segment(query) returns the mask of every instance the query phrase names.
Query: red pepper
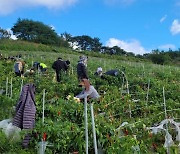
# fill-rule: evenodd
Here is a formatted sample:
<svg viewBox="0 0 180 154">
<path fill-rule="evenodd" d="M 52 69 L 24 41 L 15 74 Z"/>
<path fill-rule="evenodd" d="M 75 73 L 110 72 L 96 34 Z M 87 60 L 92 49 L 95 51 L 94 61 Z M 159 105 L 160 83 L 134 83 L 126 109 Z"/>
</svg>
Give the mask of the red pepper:
<svg viewBox="0 0 180 154">
<path fill-rule="evenodd" d="M 124 132 L 127 137 L 128 134 L 128 130 L 126 129 L 125 128 Z"/>
<path fill-rule="evenodd" d="M 58 112 L 58 116 L 60 116 L 61 112 L 59 110 Z"/>
<path fill-rule="evenodd" d="M 44 134 L 43 132 L 43 141 L 46 141 L 47 137 L 46 131 Z"/>
<path fill-rule="evenodd" d="M 122 100 L 124 100 L 124 96 L 122 96 Z"/>
<path fill-rule="evenodd" d="M 157 147 L 157 144 L 153 143 L 152 144 L 153 147 L 156 151 Z"/>
<path fill-rule="evenodd" d="M 149 138 L 152 138 L 153 134 L 151 133 L 149 133 Z"/>
</svg>

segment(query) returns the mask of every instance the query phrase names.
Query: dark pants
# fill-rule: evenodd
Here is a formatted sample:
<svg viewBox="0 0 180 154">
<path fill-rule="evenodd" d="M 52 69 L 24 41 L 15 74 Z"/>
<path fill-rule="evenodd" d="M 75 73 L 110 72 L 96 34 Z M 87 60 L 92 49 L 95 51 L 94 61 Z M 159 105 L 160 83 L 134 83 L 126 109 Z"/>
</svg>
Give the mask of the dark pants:
<svg viewBox="0 0 180 154">
<path fill-rule="evenodd" d="M 61 76 L 61 71 L 60 70 L 56 70 L 56 76 L 57 82 L 60 82 L 61 78 L 60 80 Z"/>
<path fill-rule="evenodd" d="M 46 68 L 42 68 L 41 71 L 42 72 L 46 72 Z"/>
<path fill-rule="evenodd" d="M 21 76 L 21 73 L 19 72 L 15 72 L 16 76 Z"/>
</svg>

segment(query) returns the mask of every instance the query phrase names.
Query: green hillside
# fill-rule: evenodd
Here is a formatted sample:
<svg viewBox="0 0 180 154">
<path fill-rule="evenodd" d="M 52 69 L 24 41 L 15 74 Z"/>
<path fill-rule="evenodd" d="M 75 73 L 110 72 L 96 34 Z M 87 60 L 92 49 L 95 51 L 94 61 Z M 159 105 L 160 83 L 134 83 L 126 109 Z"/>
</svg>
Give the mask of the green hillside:
<svg viewBox="0 0 180 154">
<path fill-rule="evenodd" d="M 163 120 L 167 118 L 173 119 L 178 123 L 180 120 L 180 94 L 180 71 L 179 67 L 153 64 L 147 61 L 131 57 L 127 57 L 104 55 L 96 53 L 82 52 L 75 52 L 65 48 L 56 48 L 39 44 L 22 42 L 21 43 L 10 41 L 8 45 L 7 41 L 4 43 L 0 42 L 0 53 L 7 57 L 22 54 L 22 58 L 26 61 L 26 69 L 31 67 L 33 62 L 37 61 L 47 64 L 48 70 L 46 74 L 37 73 L 32 77 L 19 78 L 14 76 L 13 68 L 14 62 L 10 60 L 0 60 L 0 86 L 5 92 L 0 95 L 0 121 L 6 119 L 12 118 L 14 114 L 13 108 L 16 104 L 19 98 L 21 88 L 21 84 L 32 83 L 36 84 L 36 125 L 33 131 L 34 135 L 29 149 L 22 149 L 21 145 L 21 141 L 15 142 L 11 139 L 7 139 L 2 131 L 0 131 L 0 153 L 16 153 L 20 154 L 33 153 L 37 153 L 38 149 L 38 144 L 41 140 L 44 133 L 46 133 L 48 143 L 53 146 L 47 146 L 46 153 L 50 154 L 55 153 L 72 153 L 77 151 L 80 153 L 85 153 L 84 115 L 84 108 L 83 103 L 78 103 L 72 99 L 68 100 L 65 98 L 69 95 L 74 96 L 82 90 L 78 85 L 76 70 L 76 66 L 80 55 L 84 54 L 88 55 L 88 73 L 90 77 L 90 81 L 101 95 L 101 99 L 100 103 L 94 103 L 94 109 L 97 139 L 99 147 L 106 153 L 166 153 L 167 149 L 164 146 L 166 133 L 163 131 L 153 135 L 147 127 L 157 126 Z M 63 74 L 62 83 L 53 82 L 54 72 L 51 67 L 53 62 L 58 58 L 56 57 L 61 57 L 65 60 L 70 60 L 71 66 L 67 74 Z M 108 80 L 103 80 L 93 75 L 99 65 L 105 71 L 116 68 L 125 72 L 127 80 L 123 80 L 123 76 L 115 77 L 108 77 Z M 169 149 L 171 153 L 178 154 L 178 147 L 179 141 L 176 141 L 177 132 L 175 126 L 168 124 L 168 130 L 172 137 L 174 143 Z M 88 110 L 89 126 L 89 152 L 93 154 L 93 140 L 91 128 L 91 124 L 90 109 Z M 42 125 L 42 101 L 44 88 L 46 90 L 45 103 L 45 123 Z M 165 117 L 164 97 L 167 111 L 167 116 Z M 21 139 L 26 132 L 22 130 Z M 163 86 L 165 90 L 165 94 L 163 98 Z M 11 79 L 12 81 L 12 95 L 11 92 Z M 127 125 L 121 126 L 126 121 Z M 8 79 L 8 90 L 7 87 L 7 77 Z"/>
</svg>

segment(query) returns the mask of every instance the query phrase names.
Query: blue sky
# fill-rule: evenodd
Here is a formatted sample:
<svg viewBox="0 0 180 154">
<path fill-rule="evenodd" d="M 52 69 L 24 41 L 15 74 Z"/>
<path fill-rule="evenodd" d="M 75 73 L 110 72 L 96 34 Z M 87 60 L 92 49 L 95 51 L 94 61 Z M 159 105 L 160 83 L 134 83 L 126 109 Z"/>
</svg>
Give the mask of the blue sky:
<svg viewBox="0 0 180 154">
<path fill-rule="evenodd" d="M 149 52 L 153 49 L 167 50 L 170 48 L 174 50 L 180 48 L 180 0 L 0 0 L 0 27 L 6 29 L 10 29 L 16 22 L 18 18 L 26 18 L 42 22 L 55 28 L 55 31 L 60 34 L 66 31 L 73 36 L 82 35 L 88 35 L 92 37 L 99 37 L 103 45 L 110 46 L 117 45 L 127 51 L 133 52 L 137 54 L 141 54 Z"/>
</svg>

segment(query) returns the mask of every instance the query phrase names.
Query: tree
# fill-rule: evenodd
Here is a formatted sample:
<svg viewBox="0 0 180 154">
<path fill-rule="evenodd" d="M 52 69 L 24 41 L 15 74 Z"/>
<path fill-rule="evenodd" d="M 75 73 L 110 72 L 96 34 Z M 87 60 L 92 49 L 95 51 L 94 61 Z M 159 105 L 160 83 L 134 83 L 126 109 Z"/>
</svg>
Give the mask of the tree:
<svg viewBox="0 0 180 154">
<path fill-rule="evenodd" d="M 45 44 L 58 45 L 59 41 L 59 37 L 55 31 L 49 26 L 44 24 L 41 22 L 25 19 L 18 19 L 14 26 L 12 28 L 13 33 L 18 39 L 30 41 L 34 42 L 39 43 Z"/>
<path fill-rule="evenodd" d="M 72 41 L 72 35 L 66 32 L 65 32 L 61 34 L 61 38 L 62 38 L 67 41 Z"/>
<path fill-rule="evenodd" d="M 92 50 L 95 51 L 100 51 L 101 47 L 102 47 L 102 43 L 100 43 L 100 39 L 96 37 L 92 40 Z"/>
<path fill-rule="evenodd" d="M 114 52 L 119 55 L 123 55 L 127 54 L 126 50 L 125 52 L 124 49 L 119 48 L 121 47 L 115 46 L 111 48 L 113 49 L 117 52 Z"/>
<path fill-rule="evenodd" d="M 81 35 L 83 36 L 76 36 L 71 39 L 72 43 L 76 42 L 77 44 L 77 46 L 81 47 L 79 48 L 83 50 L 96 51 L 100 51 L 102 43 L 100 43 L 100 39 L 96 37 L 94 38 L 90 38 L 92 37 L 85 35 Z"/>
<path fill-rule="evenodd" d="M 0 27 L 0 39 L 9 39 L 11 35 L 7 30 L 5 30 Z"/>
</svg>

